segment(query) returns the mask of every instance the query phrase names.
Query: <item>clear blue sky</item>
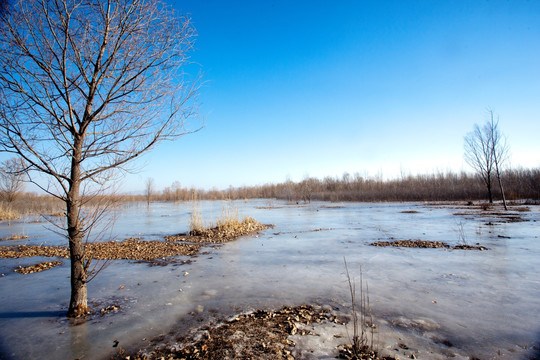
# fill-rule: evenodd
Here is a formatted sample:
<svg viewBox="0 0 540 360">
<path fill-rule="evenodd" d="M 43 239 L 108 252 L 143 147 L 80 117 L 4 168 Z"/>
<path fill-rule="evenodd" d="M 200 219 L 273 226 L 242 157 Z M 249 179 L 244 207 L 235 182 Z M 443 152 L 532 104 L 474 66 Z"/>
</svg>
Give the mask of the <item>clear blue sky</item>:
<svg viewBox="0 0 540 360">
<path fill-rule="evenodd" d="M 183 185 L 205 188 L 251 185 L 285 181 L 287 177 L 297 182 L 307 175 L 316 177 L 341 176 L 344 172 L 393 177 L 402 173 L 431 173 L 435 171 L 470 171 L 463 159 L 463 137 L 477 124 L 487 120 L 487 107 L 500 116 L 500 129 L 508 137 L 512 166 L 540 167 L 540 1 L 267 1 L 169 0 L 178 11 L 190 15 L 199 35 L 191 57 L 205 77 L 200 94 L 200 114 L 205 122 L 205 129 L 172 143 L 163 143 L 139 163 L 141 170 L 124 178 L 123 192 L 142 191 L 146 177 L 153 177 L 159 190 L 177 180 Z"/>
</svg>

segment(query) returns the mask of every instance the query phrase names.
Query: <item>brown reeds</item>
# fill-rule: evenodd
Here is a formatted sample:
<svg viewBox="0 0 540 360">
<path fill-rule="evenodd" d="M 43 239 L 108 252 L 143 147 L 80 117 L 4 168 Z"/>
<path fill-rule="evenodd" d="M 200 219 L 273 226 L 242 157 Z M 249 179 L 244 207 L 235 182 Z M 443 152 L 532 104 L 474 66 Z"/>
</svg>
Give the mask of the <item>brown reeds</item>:
<svg viewBox="0 0 540 360">
<path fill-rule="evenodd" d="M 203 238 L 222 239 L 226 240 L 235 238 L 255 232 L 263 230 L 270 227 L 259 222 L 251 217 L 240 218 L 238 207 L 233 206 L 232 202 L 228 202 L 223 206 L 221 217 L 216 220 L 215 226 L 210 222 L 209 224 L 205 223 L 198 203 L 194 201 L 192 214 L 189 222 L 190 228 L 189 235 Z"/>
</svg>

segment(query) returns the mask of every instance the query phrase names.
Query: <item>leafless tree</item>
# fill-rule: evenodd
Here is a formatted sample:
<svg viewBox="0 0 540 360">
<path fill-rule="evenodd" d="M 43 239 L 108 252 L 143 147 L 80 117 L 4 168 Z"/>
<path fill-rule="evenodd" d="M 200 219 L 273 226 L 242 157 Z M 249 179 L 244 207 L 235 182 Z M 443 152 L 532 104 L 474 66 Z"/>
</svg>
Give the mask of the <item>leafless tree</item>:
<svg viewBox="0 0 540 360">
<path fill-rule="evenodd" d="M 505 210 L 507 210 L 506 199 L 502 182 L 501 174 L 501 170 L 508 157 L 509 149 L 506 139 L 501 133 L 498 126 L 499 120 L 494 121 L 494 115 L 492 110 L 488 110 L 490 118 L 488 122 L 490 134 L 494 165 L 495 167 L 495 172 L 500 190 L 503 203 Z"/>
<path fill-rule="evenodd" d="M 506 159 L 508 152 L 508 148 L 505 141 L 498 128 L 498 121 L 494 120 L 493 110 L 488 110 L 489 120 L 481 127 L 475 123 L 473 132 L 466 135 L 465 140 L 465 152 L 464 156 L 466 161 L 477 173 L 483 181 L 487 189 L 489 202 L 493 203 L 492 183 L 494 175 L 497 179 L 503 199 L 503 203 L 506 210 L 506 203 L 502 184 L 500 168 Z"/>
<path fill-rule="evenodd" d="M 153 178 L 150 177 L 146 179 L 145 184 L 145 192 L 147 203 L 148 207 L 149 206 L 152 199 L 153 195 L 155 191 L 155 186 L 154 184 L 155 182 Z"/>
<path fill-rule="evenodd" d="M 86 215 L 84 208 L 89 195 L 99 193 L 115 173 L 129 170 L 128 164 L 164 140 L 174 140 L 190 131 L 183 123 L 196 115 L 195 99 L 199 81 L 185 72 L 195 35 L 189 18 L 178 15 L 160 0 L 14 0 L 0 18 L 0 150 L 16 154 L 24 159 L 28 167 L 30 180 L 46 192 L 65 202 L 67 219 L 64 229 L 69 245 L 71 264 L 71 294 L 68 316 L 81 316 L 88 312 L 86 286 L 90 261 L 85 254 L 85 242 L 101 212 Z"/>
<path fill-rule="evenodd" d="M 23 190 L 24 188 L 26 176 L 26 167 L 24 161 L 20 158 L 11 158 L 2 162 L 0 169 L 0 190 L 4 198 L 7 203 L 12 203 Z"/>
<path fill-rule="evenodd" d="M 465 138 L 465 151 L 464 156 L 466 161 L 476 172 L 481 178 L 487 189 L 489 202 L 493 203 L 492 187 L 493 169 L 494 164 L 489 135 L 489 130 L 485 125 L 482 129 L 475 123 L 473 132 L 467 134 Z"/>
</svg>

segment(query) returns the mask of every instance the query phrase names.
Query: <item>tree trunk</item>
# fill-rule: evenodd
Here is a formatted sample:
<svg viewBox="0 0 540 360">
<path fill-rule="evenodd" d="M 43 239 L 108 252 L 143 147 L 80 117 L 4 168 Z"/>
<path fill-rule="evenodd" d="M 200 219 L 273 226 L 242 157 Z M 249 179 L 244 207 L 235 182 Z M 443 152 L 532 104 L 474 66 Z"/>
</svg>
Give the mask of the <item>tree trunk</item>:
<svg viewBox="0 0 540 360">
<path fill-rule="evenodd" d="M 74 146 L 72 159 L 70 188 L 66 202 L 69 247 L 71 264 L 71 295 L 68 313 L 68 317 L 80 317 L 88 314 L 87 295 L 87 268 L 84 257 L 84 244 L 83 246 L 84 235 L 82 231 L 82 225 L 79 216 L 81 206 L 80 195 L 80 162 L 81 156 L 82 140 L 78 139 L 74 141 Z"/>
<path fill-rule="evenodd" d="M 485 179 L 485 183 L 487 187 L 488 195 L 488 199 L 490 204 L 493 204 L 492 185 L 491 175 L 489 172 L 486 177 L 483 179 Z"/>
<path fill-rule="evenodd" d="M 505 210 L 509 210 L 508 209 L 506 202 L 504 191 L 500 174 L 497 162 L 496 163 L 496 172 L 498 183 L 501 193 L 503 204 Z"/>
</svg>

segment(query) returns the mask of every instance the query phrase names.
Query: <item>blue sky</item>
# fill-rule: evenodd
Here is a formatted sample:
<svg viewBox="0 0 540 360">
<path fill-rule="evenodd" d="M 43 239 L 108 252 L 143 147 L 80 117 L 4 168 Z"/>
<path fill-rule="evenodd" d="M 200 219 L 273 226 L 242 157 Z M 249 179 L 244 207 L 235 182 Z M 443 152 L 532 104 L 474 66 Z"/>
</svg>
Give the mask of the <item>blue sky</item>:
<svg viewBox="0 0 540 360">
<path fill-rule="evenodd" d="M 489 107 L 500 117 L 500 128 L 507 137 L 511 152 L 510 166 L 540 167 L 540 110 L 540 1 L 267 1 L 169 0 L 178 11 L 190 15 L 198 33 L 190 69 L 202 72 L 205 82 L 200 92 L 200 114 L 205 123 L 204 129 L 172 143 L 163 143 L 138 163 L 139 171 L 124 177 L 123 192 L 143 191 L 145 178 L 153 177 L 159 190 L 177 180 L 183 185 L 204 188 L 252 185 L 283 181 L 289 178 L 297 182 L 305 177 L 341 176 L 345 172 L 390 178 L 401 174 L 432 173 L 436 171 L 470 171 L 463 159 L 463 138 L 475 123 L 484 123 Z"/>
<path fill-rule="evenodd" d="M 487 120 L 487 109 L 491 108 L 500 118 L 500 127 L 511 145 L 511 166 L 540 167 L 540 115 L 537 104 L 540 97 L 540 2 L 532 1 L 232 1 L 194 1 L 175 2 L 178 10 L 191 16 L 199 36 L 191 59 L 199 65 L 205 80 L 200 97 L 200 113 L 205 122 L 205 128 L 174 143 L 163 144 L 148 157 L 143 171 L 126 178 L 126 189 L 137 190 L 150 175 L 160 189 L 177 180 L 186 186 L 222 188 L 284 181 L 288 177 L 296 181 L 306 176 L 340 176 L 345 172 L 374 176 L 393 177 L 403 173 L 409 174 L 469 170 L 463 159 L 463 138 L 476 124 Z"/>
</svg>

